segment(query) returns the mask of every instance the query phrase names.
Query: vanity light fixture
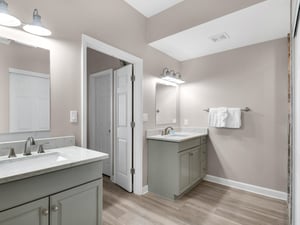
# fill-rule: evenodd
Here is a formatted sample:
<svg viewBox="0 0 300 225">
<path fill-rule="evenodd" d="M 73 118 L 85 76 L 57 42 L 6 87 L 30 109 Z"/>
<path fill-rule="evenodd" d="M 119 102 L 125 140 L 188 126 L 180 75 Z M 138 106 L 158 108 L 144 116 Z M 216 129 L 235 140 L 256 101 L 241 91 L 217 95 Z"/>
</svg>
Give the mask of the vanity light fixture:
<svg viewBox="0 0 300 225">
<path fill-rule="evenodd" d="M 8 3 L 3 0 L 0 0 L 0 25 L 11 27 L 17 27 L 21 25 L 21 21 L 17 18 L 13 16 L 8 13 Z"/>
<path fill-rule="evenodd" d="M 169 70 L 168 68 L 164 68 L 163 71 L 163 73 L 161 75 L 161 79 L 171 82 L 178 84 L 182 84 L 186 82 L 182 79 L 180 72 L 179 74 L 177 71 L 177 73 L 173 70 Z"/>
<path fill-rule="evenodd" d="M 33 14 L 33 20 L 31 24 L 27 24 L 23 26 L 23 29 L 28 32 L 32 34 L 38 35 L 41 36 L 49 36 L 51 35 L 51 31 L 44 27 L 43 26 L 41 22 L 41 17 L 38 13 L 38 10 L 36 9 L 34 9 Z"/>
<path fill-rule="evenodd" d="M 38 9 L 34 9 L 33 14 L 33 20 L 31 24 L 24 24 L 23 29 L 27 32 L 35 35 L 44 36 L 49 36 L 51 35 L 51 31 L 44 27 L 43 26 L 41 22 L 41 17 L 38 13 Z M 4 26 L 13 27 L 17 27 L 21 26 L 22 22 L 17 18 L 13 16 L 8 13 L 8 3 L 4 0 L 0 0 L 0 25 Z"/>
</svg>

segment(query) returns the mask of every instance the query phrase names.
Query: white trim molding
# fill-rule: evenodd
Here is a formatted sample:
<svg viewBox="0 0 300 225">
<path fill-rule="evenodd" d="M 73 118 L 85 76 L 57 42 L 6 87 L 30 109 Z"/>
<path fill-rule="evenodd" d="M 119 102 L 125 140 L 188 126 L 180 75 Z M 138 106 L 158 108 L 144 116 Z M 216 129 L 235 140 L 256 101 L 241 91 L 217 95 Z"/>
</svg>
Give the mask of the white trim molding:
<svg viewBox="0 0 300 225">
<path fill-rule="evenodd" d="M 46 79 L 50 79 L 50 75 L 48 74 L 41 73 L 30 71 L 17 69 L 13 68 L 9 68 L 9 73 L 13 73 L 23 75 L 29 76 L 42 78 Z"/>
<path fill-rule="evenodd" d="M 134 89 L 134 117 L 135 121 L 134 140 L 133 145 L 134 149 L 133 156 L 133 162 L 135 170 L 134 179 L 133 189 L 135 194 L 139 195 L 143 195 L 143 81 L 143 60 L 135 56 L 120 49 L 114 47 L 103 42 L 83 34 L 82 37 L 81 62 L 81 120 L 82 124 L 81 129 L 81 143 L 82 147 L 87 147 L 87 67 L 86 63 L 87 57 L 87 47 L 103 53 L 125 61 L 133 64 L 134 72 L 135 76 Z"/>
<path fill-rule="evenodd" d="M 214 176 L 210 175 L 206 175 L 204 179 L 206 181 L 212 182 L 215 183 L 234 188 L 246 191 L 265 196 L 273 198 L 282 200 L 287 201 L 288 195 L 287 193 L 278 191 L 276 190 L 266 188 L 245 183 L 240 182 L 232 180 Z"/>
<path fill-rule="evenodd" d="M 148 185 L 144 185 L 146 186 L 143 186 L 143 190 L 142 193 L 143 195 L 148 193 Z"/>
</svg>

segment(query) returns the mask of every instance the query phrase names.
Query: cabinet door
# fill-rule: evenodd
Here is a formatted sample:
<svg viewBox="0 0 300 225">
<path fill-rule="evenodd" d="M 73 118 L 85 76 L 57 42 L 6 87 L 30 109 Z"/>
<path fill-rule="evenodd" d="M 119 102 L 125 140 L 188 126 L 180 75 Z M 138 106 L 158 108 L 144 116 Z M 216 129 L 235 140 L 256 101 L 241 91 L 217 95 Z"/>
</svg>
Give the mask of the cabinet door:
<svg viewBox="0 0 300 225">
<path fill-rule="evenodd" d="M 206 144 L 202 144 L 204 145 L 201 145 L 201 176 L 202 178 L 206 176 L 207 172 L 207 148 L 206 150 L 207 145 Z"/>
<path fill-rule="evenodd" d="M 102 197 L 102 179 L 97 181 L 93 182 L 59 193 L 60 194 L 50 196 L 50 221 L 51 225 L 101 225 Z"/>
<path fill-rule="evenodd" d="M 48 213 L 49 215 L 48 206 L 48 198 L 43 198 L 43 199 L 32 202 L 27 204 L 4 211 L 0 213 L 0 224 L 3 225 L 48 225 Z"/>
<path fill-rule="evenodd" d="M 179 188 L 180 192 L 184 191 L 189 185 L 190 181 L 189 176 L 189 151 L 185 151 L 180 153 L 179 154 Z"/>
<path fill-rule="evenodd" d="M 201 155 L 200 148 L 195 148 L 197 149 L 194 149 L 189 152 L 190 170 L 190 184 L 192 184 L 199 180 L 201 177 Z"/>
</svg>

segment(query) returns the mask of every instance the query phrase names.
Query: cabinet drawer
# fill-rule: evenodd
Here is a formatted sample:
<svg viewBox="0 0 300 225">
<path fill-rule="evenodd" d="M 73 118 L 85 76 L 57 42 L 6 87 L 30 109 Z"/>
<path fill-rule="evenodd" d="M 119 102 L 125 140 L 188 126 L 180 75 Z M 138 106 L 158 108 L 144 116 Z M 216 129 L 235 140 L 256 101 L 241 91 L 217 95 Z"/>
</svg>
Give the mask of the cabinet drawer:
<svg viewBox="0 0 300 225">
<path fill-rule="evenodd" d="M 178 152 L 182 152 L 181 151 L 189 149 L 200 145 L 200 138 L 201 137 L 197 138 L 181 142 L 179 144 Z"/>
</svg>

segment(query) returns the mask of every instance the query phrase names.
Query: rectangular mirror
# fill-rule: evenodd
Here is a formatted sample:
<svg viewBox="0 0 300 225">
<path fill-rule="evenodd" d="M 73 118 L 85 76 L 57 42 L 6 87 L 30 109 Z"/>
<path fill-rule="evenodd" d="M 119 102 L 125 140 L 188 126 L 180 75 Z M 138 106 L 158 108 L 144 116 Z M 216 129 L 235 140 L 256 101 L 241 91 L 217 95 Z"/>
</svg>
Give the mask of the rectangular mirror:
<svg viewBox="0 0 300 225">
<path fill-rule="evenodd" d="M 166 85 L 158 83 L 156 85 L 156 123 L 157 125 L 170 124 L 175 124 L 177 121 L 177 88 L 179 87 Z"/>
<path fill-rule="evenodd" d="M 16 41 L 0 37 L 0 134 L 22 132 L 45 131 L 50 131 L 50 54 L 49 50 L 34 47 L 22 44 Z"/>
</svg>

